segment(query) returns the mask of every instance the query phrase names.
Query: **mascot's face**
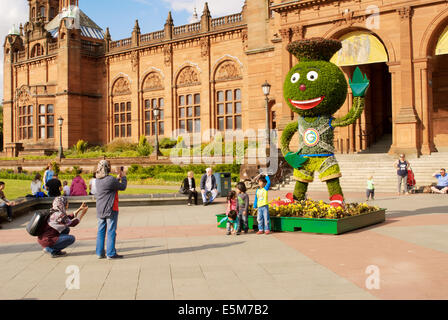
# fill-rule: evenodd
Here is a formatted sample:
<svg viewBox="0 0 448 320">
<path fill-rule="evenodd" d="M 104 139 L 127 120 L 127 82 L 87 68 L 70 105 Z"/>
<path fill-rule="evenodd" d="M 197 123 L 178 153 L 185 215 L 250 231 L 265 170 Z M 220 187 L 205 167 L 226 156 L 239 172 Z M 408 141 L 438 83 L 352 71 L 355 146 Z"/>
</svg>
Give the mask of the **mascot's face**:
<svg viewBox="0 0 448 320">
<path fill-rule="evenodd" d="M 285 99 L 292 111 L 299 114 L 304 117 L 313 117 L 321 115 L 331 115 L 341 108 L 346 99 L 348 85 L 343 73 L 337 66 L 332 63 L 324 61 L 304 61 L 293 67 L 286 77 L 284 85 L 284 95 Z"/>
</svg>

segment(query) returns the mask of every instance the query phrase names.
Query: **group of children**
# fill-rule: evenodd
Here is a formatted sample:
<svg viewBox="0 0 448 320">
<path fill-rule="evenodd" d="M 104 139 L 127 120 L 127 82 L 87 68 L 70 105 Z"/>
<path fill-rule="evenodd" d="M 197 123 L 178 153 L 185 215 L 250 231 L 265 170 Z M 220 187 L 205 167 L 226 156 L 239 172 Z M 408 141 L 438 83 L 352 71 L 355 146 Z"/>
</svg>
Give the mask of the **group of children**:
<svg viewBox="0 0 448 320">
<path fill-rule="evenodd" d="M 246 187 L 244 183 L 241 182 L 236 185 L 236 191 L 231 191 L 227 198 L 227 205 L 226 216 L 217 224 L 219 225 L 225 221 L 227 221 L 227 235 L 235 234 L 239 236 L 244 229 L 244 233 L 248 233 L 249 196 L 248 196 Z M 268 194 L 271 184 L 269 176 L 259 178 L 259 187 L 256 191 L 253 208 L 258 210 L 257 223 L 258 221 L 258 230 L 257 234 L 270 234 L 270 226 L 269 207 Z"/>
</svg>

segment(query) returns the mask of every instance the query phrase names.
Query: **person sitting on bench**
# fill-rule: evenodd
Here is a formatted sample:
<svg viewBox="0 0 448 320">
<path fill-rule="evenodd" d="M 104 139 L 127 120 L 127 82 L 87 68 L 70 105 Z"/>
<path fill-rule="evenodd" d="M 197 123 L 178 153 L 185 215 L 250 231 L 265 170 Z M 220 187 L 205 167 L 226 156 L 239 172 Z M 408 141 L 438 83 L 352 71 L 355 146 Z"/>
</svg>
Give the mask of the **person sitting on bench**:
<svg viewBox="0 0 448 320">
<path fill-rule="evenodd" d="M 218 194 L 216 179 L 211 168 L 207 168 L 206 170 L 206 174 L 203 175 L 201 179 L 200 185 L 202 196 L 204 206 L 206 206 L 210 204 L 214 201 Z M 207 200 L 207 193 L 211 193 L 211 196 L 209 200 Z"/>
</svg>

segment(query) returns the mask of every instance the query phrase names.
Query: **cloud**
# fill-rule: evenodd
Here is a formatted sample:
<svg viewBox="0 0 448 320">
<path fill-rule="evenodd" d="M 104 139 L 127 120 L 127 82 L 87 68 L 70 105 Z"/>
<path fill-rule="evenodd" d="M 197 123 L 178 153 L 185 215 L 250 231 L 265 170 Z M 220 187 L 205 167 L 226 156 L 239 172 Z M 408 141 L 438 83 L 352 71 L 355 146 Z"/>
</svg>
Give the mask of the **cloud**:
<svg viewBox="0 0 448 320">
<path fill-rule="evenodd" d="M 2 8 L 2 12 L 0 22 L 0 34 L 1 44 L 3 45 L 5 38 L 13 24 L 19 25 L 19 23 L 23 23 L 27 20 L 29 11 L 28 6 L 28 2 L 24 0 L 17 0 L 13 1 L 9 0 L 0 0 L 0 8 Z M 2 46 L 0 52 L 0 104 L 3 97 L 3 64 L 4 60 L 3 53 L 4 51 Z"/>
<path fill-rule="evenodd" d="M 192 14 L 194 9 L 196 6 L 199 16 L 200 16 L 204 7 L 205 2 L 208 2 L 208 4 L 212 17 L 219 17 L 227 15 L 241 12 L 242 8 L 244 4 L 244 0 L 186 0 L 162 0 L 165 2 L 171 7 L 173 11 L 186 11 Z"/>
</svg>

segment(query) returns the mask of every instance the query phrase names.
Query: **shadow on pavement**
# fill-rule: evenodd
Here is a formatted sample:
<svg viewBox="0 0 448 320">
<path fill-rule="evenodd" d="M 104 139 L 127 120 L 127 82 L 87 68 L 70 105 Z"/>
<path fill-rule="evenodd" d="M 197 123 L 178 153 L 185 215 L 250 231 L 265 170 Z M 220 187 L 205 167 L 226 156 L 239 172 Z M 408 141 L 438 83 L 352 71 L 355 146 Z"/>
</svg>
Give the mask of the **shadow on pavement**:
<svg viewBox="0 0 448 320">
<path fill-rule="evenodd" d="M 210 244 L 193 247 L 178 248 L 170 249 L 165 249 L 152 252 L 143 253 L 139 253 L 127 255 L 126 254 L 125 259 L 139 258 L 142 257 L 159 255 L 170 254 L 181 253 L 185 253 L 205 250 L 210 249 L 217 249 L 222 248 L 239 245 L 245 243 L 244 241 L 239 241 L 241 242 L 230 243 L 226 243 Z"/>
<path fill-rule="evenodd" d="M 389 217 L 403 217 L 416 215 L 435 214 L 448 214 L 448 205 L 446 206 L 430 207 L 426 208 L 422 208 L 414 210 L 409 210 L 405 211 L 403 210 L 399 210 L 387 211 Z"/>
</svg>

